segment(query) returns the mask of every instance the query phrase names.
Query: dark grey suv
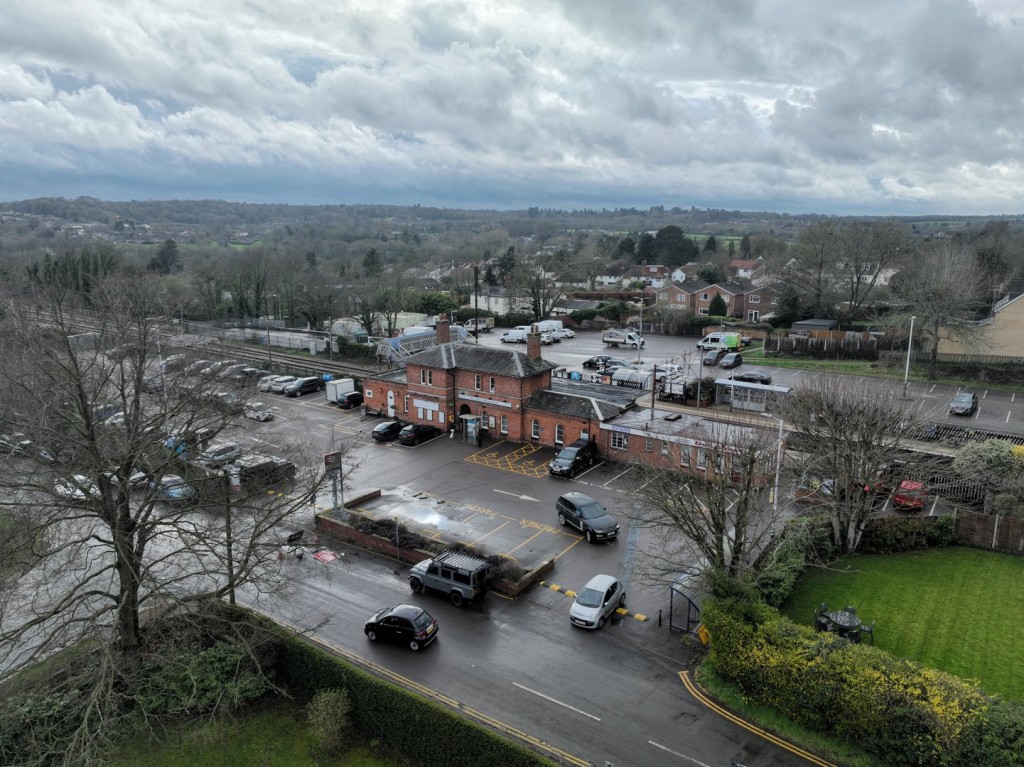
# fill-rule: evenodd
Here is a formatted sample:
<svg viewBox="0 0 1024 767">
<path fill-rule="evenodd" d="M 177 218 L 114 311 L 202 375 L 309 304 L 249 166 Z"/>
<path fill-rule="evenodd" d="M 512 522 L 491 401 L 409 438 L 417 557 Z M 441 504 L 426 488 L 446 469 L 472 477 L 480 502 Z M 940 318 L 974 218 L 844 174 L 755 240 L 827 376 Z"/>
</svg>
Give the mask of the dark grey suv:
<svg viewBox="0 0 1024 767">
<path fill-rule="evenodd" d="M 564 526 L 569 525 L 579 530 L 590 543 L 600 540 L 609 540 L 617 537 L 620 529 L 617 520 L 606 512 L 604 507 L 594 499 L 582 493 L 573 492 L 564 494 L 557 499 L 556 506 L 559 523 Z"/>
<path fill-rule="evenodd" d="M 572 477 L 594 464 L 597 458 L 597 451 L 596 444 L 588 440 L 582 439 L 564 447 L 548 465 L 549 473 L 554 476 Z"/>
<path fill-rule="evenodd" d="M 309 393 L 314 393 L 323 390 L 324 386 L 323 381 L 318 376 L 300 378 L 286 385 L 283 389 L 283 393 L 289 397 L 297 397 Z"/>
</svg>

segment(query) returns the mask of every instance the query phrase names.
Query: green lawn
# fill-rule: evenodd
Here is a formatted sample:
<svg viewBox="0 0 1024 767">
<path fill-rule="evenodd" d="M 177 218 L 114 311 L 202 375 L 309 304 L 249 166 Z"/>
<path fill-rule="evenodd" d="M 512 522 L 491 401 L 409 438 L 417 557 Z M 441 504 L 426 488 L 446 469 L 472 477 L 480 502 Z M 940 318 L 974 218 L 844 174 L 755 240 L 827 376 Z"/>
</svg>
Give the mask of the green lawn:
<svg viewBox="0 0 1024 767">
<path fill-rule="evenodd" d="M 781 611 L 797 623 L 813 625 L 814 610 L 820 602 L 827 602 L 830 610 L 853 605 L 864 622 L 876 621 L 875 644 L 891 653 L 964 678 L 978 680 L 986 692 L 1024 701 L 1024 677 L 1018 665 L 1024 650 L 1024 557 L 966 548 L 944 548 L 904 554 L 845 557 L 832 568 L 807 570 Z"/>
<path fill-rule="evenodd" d="M 402 767 L 405 762 L 381 756 L 378 750 L 363 744 L 352 749 L 348 754 L 335 758 L 318 758 L 310 755 L 310 741 L 306 728 L 303 710 L 283 697 L 268 698 L 235 718 L 223 718 L 201 726 L 183 727 L 172 731 L 156 743 L 142 740 L 130 743 L 109 763 L 115 767 L 193 767 L 197 765 L 214 765 L 226 767 Z"/>
</svg>

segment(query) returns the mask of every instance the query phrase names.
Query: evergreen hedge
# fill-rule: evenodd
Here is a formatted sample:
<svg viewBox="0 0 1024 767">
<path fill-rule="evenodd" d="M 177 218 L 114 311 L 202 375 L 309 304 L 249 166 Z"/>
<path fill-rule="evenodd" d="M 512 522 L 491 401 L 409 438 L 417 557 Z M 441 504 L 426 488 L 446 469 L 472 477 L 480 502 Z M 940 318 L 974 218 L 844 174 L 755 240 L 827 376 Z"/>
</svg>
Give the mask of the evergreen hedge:
<svg viewBox="0 0 1024 767">
<path fill-rule="evenodd" d="M 853 743 L 896 767 L 907 765 L 1024 765 L 1024 706 L 988 698 L 975 683 L 891 655 L 872 646 L 851 643 L 831 633 L 821 633 L 793 623 L 768 606 L 747 601 L 707 600 L 702 607 L 702 618 L 711 635 L 709 661 L 719 676 L 736 684 L 749 699 L 772 708 L 803 725 Z"/>
<path fill-rule="evenodd" d="M 299 698 L 311 699 L 320 690 L 336 688 L 346 690 L 351 702 L 349 715 L 353 726 L 365 737 L 379 740 L 406 757 L 412 764 L 429 765 L 444 764 L 462 767 L 554 767 L 554 763 L 522 746 L 499 736 L 486 728 L 433 702 L 414 695 L 387 681 L 372 675 L 340 659 L 322 652 L 301 638 L 288 638 L 282 642 L 278 669 L 281 681 Z"/>
</svg>

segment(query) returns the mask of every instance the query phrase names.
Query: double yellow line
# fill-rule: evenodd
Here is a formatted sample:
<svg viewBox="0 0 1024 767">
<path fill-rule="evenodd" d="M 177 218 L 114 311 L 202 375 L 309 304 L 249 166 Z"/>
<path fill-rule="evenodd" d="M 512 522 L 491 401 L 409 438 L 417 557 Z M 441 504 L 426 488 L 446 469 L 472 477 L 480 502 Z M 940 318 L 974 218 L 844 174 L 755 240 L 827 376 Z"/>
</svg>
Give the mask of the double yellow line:
<svg viewBox="0 0 1024 767">
<path fill-rule="evenodd" d="M 679 677 L 689 693 L 697 700 L 705 706 L 731 722 L 796 755 L 819 767 L 837 767 L 832 763 L 825 761 L 815 755 L 796 746 L 756 726 L 732 713 L 704 694 L 691 679 L 688 671 L 679 671 Z"/>
</svg>

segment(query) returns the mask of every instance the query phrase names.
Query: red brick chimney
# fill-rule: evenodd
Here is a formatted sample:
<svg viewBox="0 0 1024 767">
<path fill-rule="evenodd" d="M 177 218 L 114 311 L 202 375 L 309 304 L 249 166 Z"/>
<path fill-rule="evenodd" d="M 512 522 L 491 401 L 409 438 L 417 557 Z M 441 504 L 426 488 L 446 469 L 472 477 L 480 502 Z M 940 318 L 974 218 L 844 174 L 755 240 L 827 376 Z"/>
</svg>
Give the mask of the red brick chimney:
<svg viewBox="0 0 1024 767">
<path fill-rule="evenodd" d="M 537 331 L 536 326 L 533 326 L 527 336 L 527 354 L 528 358 L 538 360 L 542 358 L 541 347 L 541 335 Z"/>
<path fill-rule="evenodd" d="M 438 318 L 436 325 L 436 339 L 438 344 L 445 344 L 449 343 L 451 339 L 450 334 L 450 323 L 446 314 L 441 314 Z"/>
</svg>

